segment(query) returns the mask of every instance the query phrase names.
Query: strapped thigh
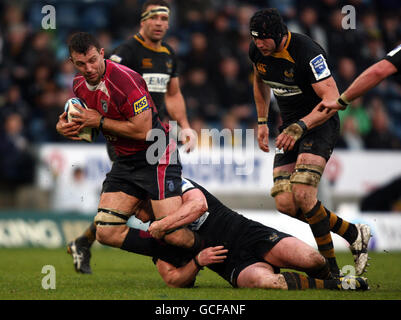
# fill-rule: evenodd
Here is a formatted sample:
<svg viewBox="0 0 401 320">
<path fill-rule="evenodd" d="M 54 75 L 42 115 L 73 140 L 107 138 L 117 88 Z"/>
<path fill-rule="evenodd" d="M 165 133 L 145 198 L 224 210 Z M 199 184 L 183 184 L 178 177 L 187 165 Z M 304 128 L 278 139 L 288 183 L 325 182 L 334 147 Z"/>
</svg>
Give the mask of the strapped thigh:
<svg viewBox="0 0 401 320">
<path fill-rule="evenodd" d="M 129 218 L 128 214 L 122 212 L 118 212 L 115 210 L 113 210 L 105 208 L 98 208 L 98 212 L 96 216 L 95 217 L 94 221 L 96 225 L 105 226 L 110 226 L 125 225 L 127 221 Z"/>
<path fill-rule="evenodd" d="M 287 171 L 279 171 L 273 174 L 273 176 L 274 185 L 271 189 L 271 196 L 274 197 L 279 194 L 283 192 L 291 192 L 291 183 L 290 181 L 291 173 Z"/>
<path fill-rule="evenodd" d="M 320 181 L 320 180 L 322 173 L 323 175 L 324 167 L 318 165 L 306 164 L 297 164 L 295 167 L 294 173 L 292 174 L 290 179 L 291 183 L 310 185 L 310 186 L 317 187 Z"/>
</svg>

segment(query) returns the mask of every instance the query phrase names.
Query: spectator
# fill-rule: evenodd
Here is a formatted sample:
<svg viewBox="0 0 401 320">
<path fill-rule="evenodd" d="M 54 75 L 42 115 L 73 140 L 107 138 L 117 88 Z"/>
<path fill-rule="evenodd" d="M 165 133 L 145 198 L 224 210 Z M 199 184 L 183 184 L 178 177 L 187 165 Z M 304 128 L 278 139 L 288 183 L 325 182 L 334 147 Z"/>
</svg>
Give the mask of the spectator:
<svg viewBox="0 0 401 320">
<path fill-rule="evenodd" d="M 33 183 L 35 163 L 35 159 L 31 153 L 30 148 L 29 141 L 26 136 L 23 120 L 21 116 L 17 113 L 11 113 L 6 116 L 0 135 L 0 151 L 1 155 L 0 164 L 0 183 L 3 189 L 10 191 L 14 193 L 20 186 Z"/>
<path fill-rule="evenodd" d="M 301 33 L 309 36 L 318 43 L 327 51 L 328 47 L 327 35 L 324 29 L 318 24 L 319 18 L 318 12 L 314 7 L 310 6 L 305 6 L 301 11 L 299 17 L 299 22 L 292 20 L 288 25 L 289 30 L 293 32 Z"/>
<path fill-rule="evenodd" d="M 71 173 L 71 177 L 67 181 L 63 181 L 56 175 L 56 184 L 53 189 L 54 191 L 52 195 L 52 209 L 58 212 L 73 212 L 91 215 L 92 216 L 97 207 L 100 195 L 100 191 L 93 187 L 93 183 L 87 179 L 85 169 L 79 166 L 74 166 Z"/>
<path fill-rule="evenodd" d="M 357 98 L 352 102 L 346 110 L 339 111 L 339 115 L 341 124 L 344 125 L 345 119 L 349 118 L 353 118 L 356 130 L 361 135 L 366 135 L 370 131 L 371 127 L 371 121 L 368 113 L 365 109 L 362 103 L 362 98 Z"/>
<path fill-rule="evenodd" d="M 380 98 L 376 98 L 372 100 L 370 110 L 372 124 L 372 128 L 369 133 L 365 137 L 365 144 L 367 149 L 394 149 L 401 150 L 401 143 L 400 139 L 391 132 L 389 120 L 388 115 L 383 104 L 383 102 Z"/>
<path fill-rule="evenodd" d="M 182 87 L 183 94 L 186 99 L 188 118 L 196 117 L 202 115 L 207 122 L 217 123 L 219 120 L 219 114 L 218 98 L 213 86 L 208 80 L 207 72 L 201 68 L 193 68 L 188 72 L 185 83 Z"/>
<path fill-rule="evenodd" d="M 341 135 L 337 143 L 336 148 L 341 148 L 351 150 L 362 150 L 364 147 L 364 143 L 359 130 L 358 131 L 358 126 L 354 117 L 350 116 L 347 116 L 342 120 Z"/>
</svg>

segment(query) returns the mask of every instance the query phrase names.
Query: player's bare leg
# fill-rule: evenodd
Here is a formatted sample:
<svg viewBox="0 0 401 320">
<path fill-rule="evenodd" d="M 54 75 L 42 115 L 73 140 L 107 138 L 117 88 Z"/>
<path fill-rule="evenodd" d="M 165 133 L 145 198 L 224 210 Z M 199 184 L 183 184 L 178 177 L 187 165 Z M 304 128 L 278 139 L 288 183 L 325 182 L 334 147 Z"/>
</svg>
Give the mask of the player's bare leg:
<svg viewBox="0 0 401 320">
<path fill-rule="evenodd" d="M 141 200 L 131 195 L 121 192 L 108 192 L 106 193 L 102 193 L 99 203 L 98 215 L 95 218 L 95 222 L 97 226 L 96 239 L 103 244 L 115 247 L 121 247 L 128 233 L 129 228 L 125 223 L 134 212 Z"/>
</svg>

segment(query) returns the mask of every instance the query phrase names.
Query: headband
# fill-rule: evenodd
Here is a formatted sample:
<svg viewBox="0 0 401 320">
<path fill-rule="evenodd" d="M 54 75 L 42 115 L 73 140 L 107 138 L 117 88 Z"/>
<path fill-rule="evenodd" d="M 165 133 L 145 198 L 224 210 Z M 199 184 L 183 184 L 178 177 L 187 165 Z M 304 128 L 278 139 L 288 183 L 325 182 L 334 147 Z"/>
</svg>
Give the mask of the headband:
<svg viewBox="0 0 401 320">
<path fill-rule="evenodd" d="M 141 21 L 147 20 L 149 18 L 155 15 L 160 14 L 166 14 L 168 17 L 170 11 L 168 7 L 162 6 L 159 6 L 155 7 L 142 13 L 141 17 Z"/>
</svg>

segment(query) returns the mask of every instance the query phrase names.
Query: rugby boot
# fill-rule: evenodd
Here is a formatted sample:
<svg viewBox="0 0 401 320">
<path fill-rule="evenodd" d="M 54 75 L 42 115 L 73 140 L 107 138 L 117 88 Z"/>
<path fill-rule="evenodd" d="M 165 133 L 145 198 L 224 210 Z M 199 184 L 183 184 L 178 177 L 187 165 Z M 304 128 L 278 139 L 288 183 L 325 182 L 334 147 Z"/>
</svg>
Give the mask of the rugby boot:
<svg viewBox="0 0 401 320">
<path fill-rule="evenodd" d="M 355 224 L 358 231 L 358 235 L 356 240 L 350 245 L 350 249 L 353 255 L 354 260 L 355 264 L 355 274 L 358 276 L 362 274 L 365 270 L 367 266 L 368 258 L 368 244 L 371 237 L 371 230 L 369 226 L 365 224 Z"/>
<path fill-rule="evenodd" d="M 81 245 L 76 241 L 74 240 L 67 245 L 67 252 L 72 255 L 74 267 L 76 271 L 85 274 L 91 274 L 92 272 L 90 265 L 90 263 L 91 253 L 89 248 Z"/>
</svg>

